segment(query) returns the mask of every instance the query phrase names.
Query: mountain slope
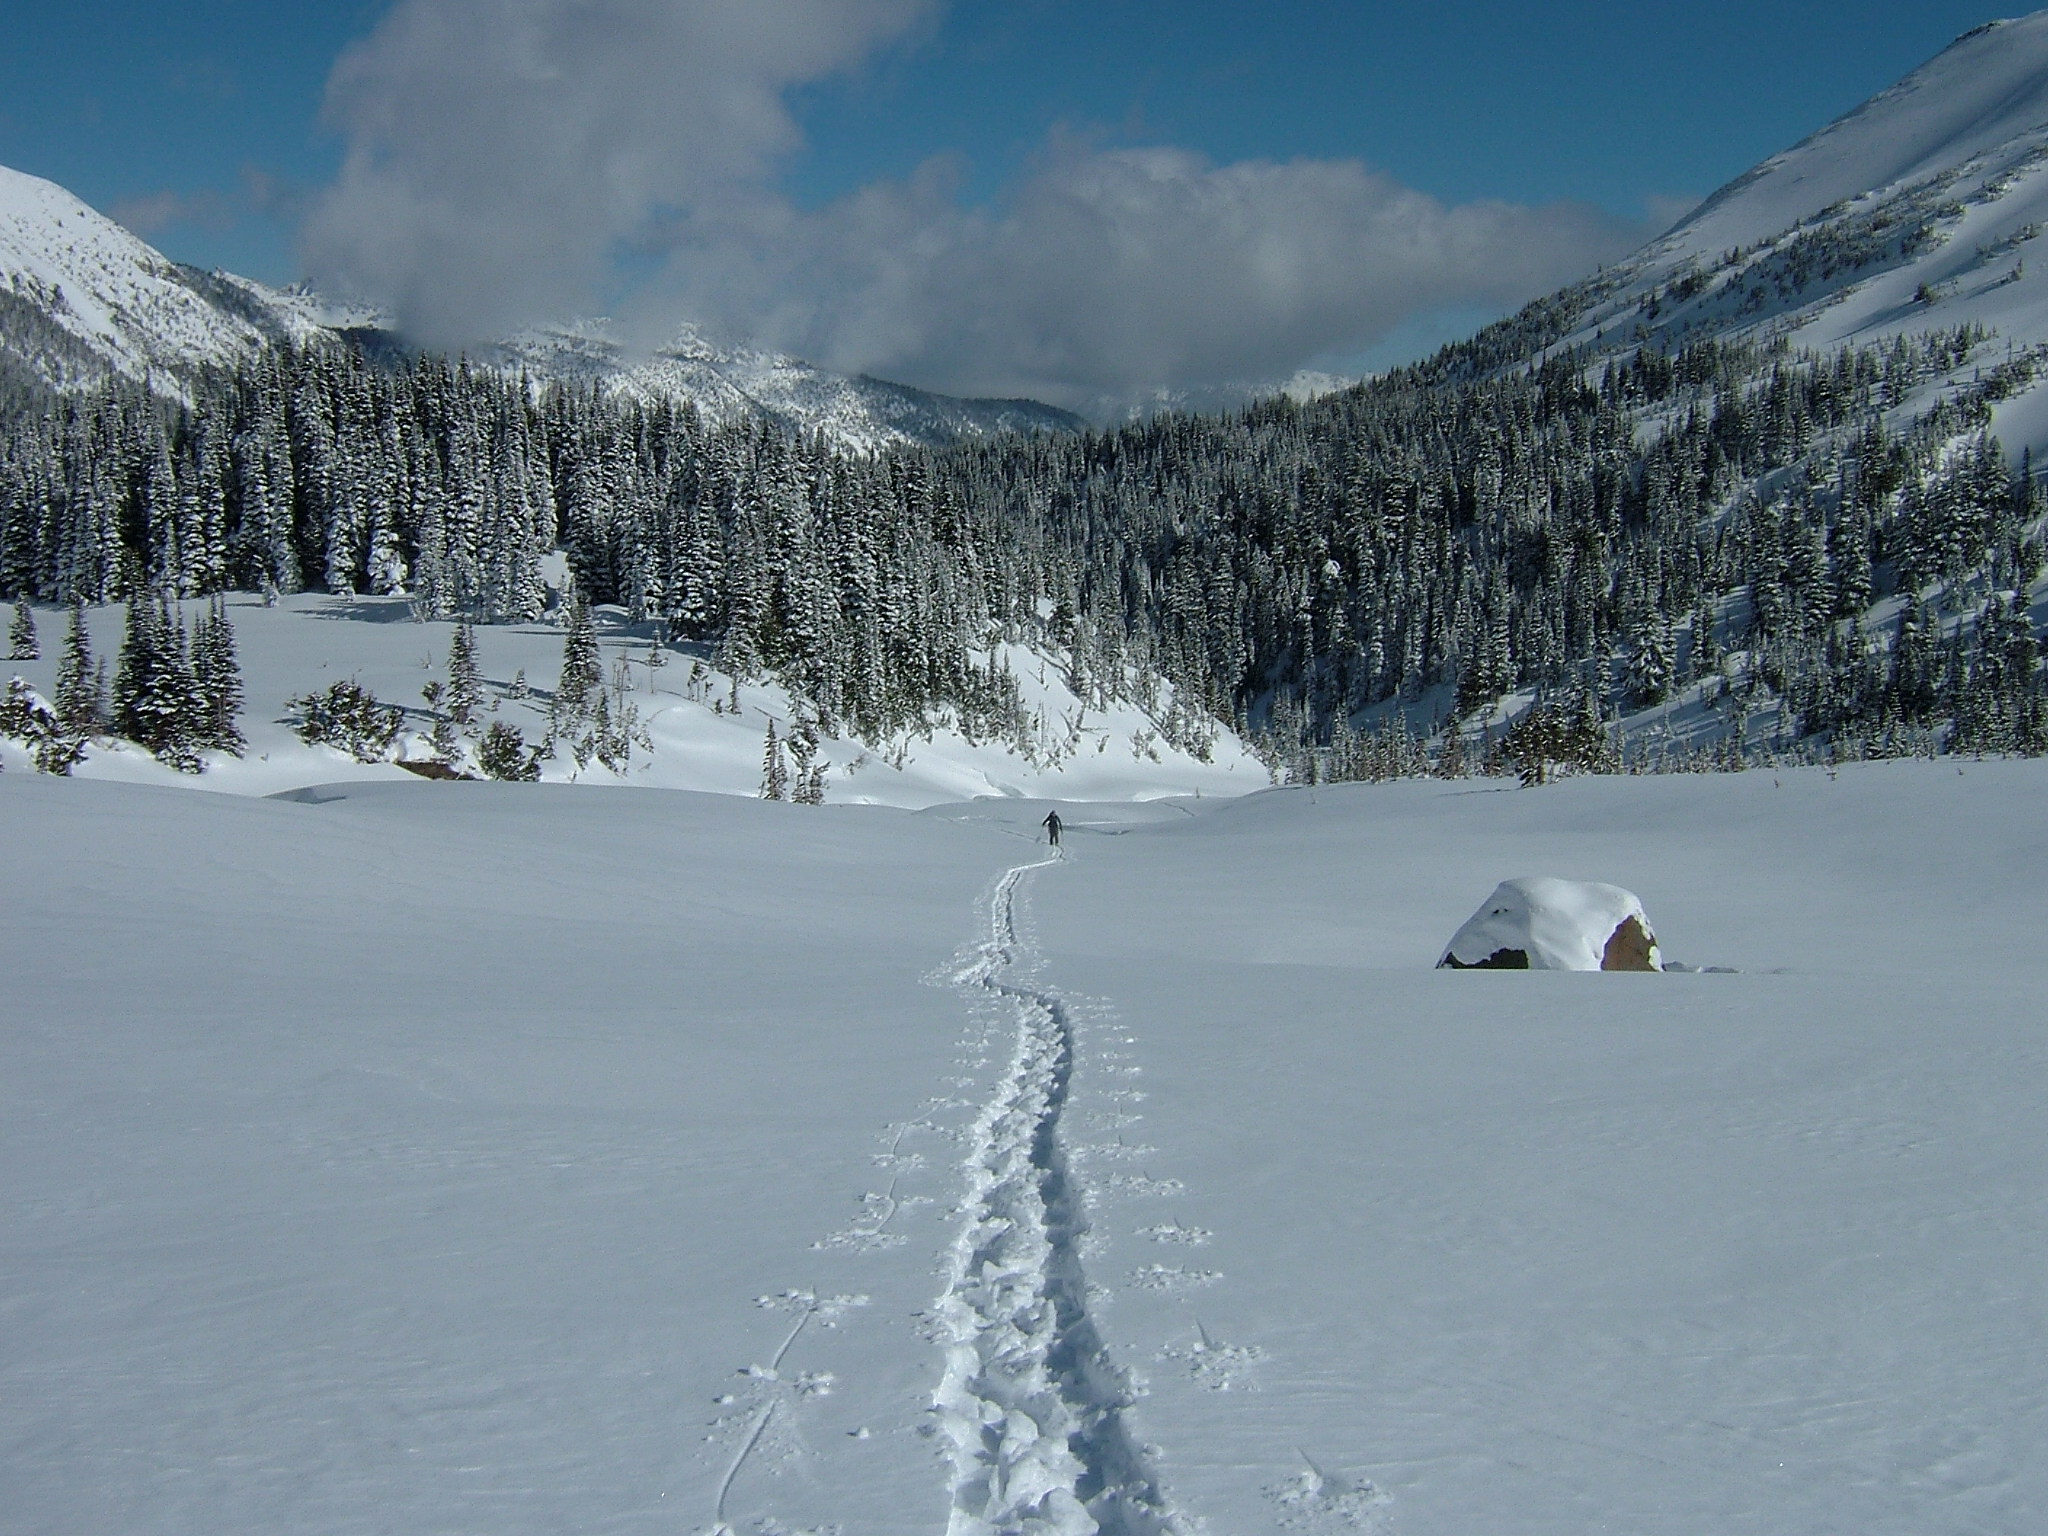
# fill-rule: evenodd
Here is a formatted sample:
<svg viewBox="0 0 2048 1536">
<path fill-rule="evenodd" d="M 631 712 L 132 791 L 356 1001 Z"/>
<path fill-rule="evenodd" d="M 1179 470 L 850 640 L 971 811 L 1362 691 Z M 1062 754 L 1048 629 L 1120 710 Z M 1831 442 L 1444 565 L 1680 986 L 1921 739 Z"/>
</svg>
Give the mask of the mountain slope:
<svg viewBox="0 0 2048 1536">
<path fill-rule="evenodd" d="M 1794 147 L 1762 163 L 1708 200 L 1673 231 L 1673 244 L 1697 256 L 1709 256 L 1734 246 L 1755 243 L 1819 216 L 1838 203 L 1907 186 L 1967 164 L 2048 126 L 2048 11 L 2015 21 L 1992 22 L 1965 35 L 1926 65 Z"/>
<path fill-rule="evenodd" d="M 223 272 L 206 273 L 177 264 L 55 183 L 0 167 L 0 379 L 13 374 L 27 385 L 73 390 L 117 374 L 181 396 L 194 370 L 235 362 L 275 343 L 347 340 L 401 356 L 405 347 L 370 311 L 335 311 L 304 290 L 278 290 Z M 739 347 L 718 347 L 687 326 L 669 347 L 636 361 L 598 324 L 538 329 L 480 352 L 481 359 L 537 380 L 584 381 L 628 397 L 692 402 L 712 422 L 767 418 L 862 453 L 902 444 L 936 445 L 1008 431 L 1076 431 L 1081 418 L 1029 400 L 959 400 L 876 379 L 838 375 L 790 357 Z"/>
<path fill-rule="evenodd" d="M 615 395 L 647 400 L 689 401 L 714 424 L 762 416 L 804 431 L 822 431 L 829 440 L 856 451 L 874 451 L 900 444 L 937 445 L 1009 431 L 1074 431 L 1085 425 L 1079 416 L 1035 401 L 950 398 L 872 377 L 838 375 L 787 355 L 740 346 L 719 346 L 693 326 L 684 325 L 670 344 L 644 357 L 634 358 L 601 322 L 572 327 L 536 328 L 482 353 L 484 359 L 535 378 L 591 382 Z"/>
<path fill-rule="evenodd" d="M 1626 355 L 1644 346 L 1671 352 L 1702 339 L 1784 341 L 1795 349 L 1822 352 L 1970 326 L 1988 331 L 2019 366 L 1993 423 L 2009 451 L 2048 448 L 2048 391 L 2034 386 L 2035 363 L 2048 361 L 2048 266 L 2027 267 L 2026 254 L 2048 222 L 2048 10 L 1969 33 L 1904 80 L 1716 193 L 1666 235 L 1598 277 L 1540 303 L 1479 339 L 1482 367 L 1515 366 L 1570 348 L 1588 356 Z"/>
<path fill-rule="evenodd" d="M 112 372 L 138 379 L 174 380 L 201 366 L 227 363 L 280 339 L 305 339 L 325 331 L 327 318 L 306 295 L 282 293 L 228 274 L 206 274 L 173 262 L 54 183 L 0 166 L 0 354 L 59 389 L 76 387 Z"/>
</svg>

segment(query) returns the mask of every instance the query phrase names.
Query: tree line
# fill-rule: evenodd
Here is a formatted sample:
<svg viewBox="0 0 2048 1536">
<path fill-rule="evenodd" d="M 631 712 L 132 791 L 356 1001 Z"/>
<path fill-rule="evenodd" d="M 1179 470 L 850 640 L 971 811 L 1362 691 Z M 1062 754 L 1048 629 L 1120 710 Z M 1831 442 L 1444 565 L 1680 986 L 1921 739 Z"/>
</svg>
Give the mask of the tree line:
<svg viewBox="0 0 2048 1536">
<path fill-rule="evenodd" d="M 115 382 L 0 421 L 0 594 L 63 604 L 124 601 L 159 625 L 174 601 L 234 590 L 406 594 L 420 614 L 483 624 L 534 620 L 553 602 L 542 562 L 560 550 L 582 603 L 615 604 L 739 679 L 774 675 L 826 730 L 875 742 L 942 723 L 1056 761 L 1059 732 L 1026 712 L 1000 642 L 1047 646 L 1084 699 L 1135 698 L 1155 709 L 1165 739 L 1201 753 L 1220 722 L 1256 741 L 1283 772 L 1339 772 L 1373 719 L 1424 712 L 1437 735 L 1515 692 L 1587 700 L 1607 720 L 1704 680 L 1734 729 L 1769 704 L 1791 734 L 1862 753 L 1934 736 L 1966 750 L 2042 750 L 2045 727 L 2027 598 L 2040 569 L 2040 496 L 2028 464 L 2013 473 L 1988 430 L 1992 406 L 2033 382 L 2037 353 L 1987 365 L 1990 337 L 1965 327 L 1817 357 L 1759 341 L 1508 360 L 1571 322 L 1554 299 L 1425 362 L 1306 405 L 1278 398 L 1226 416 L 1172 414 L 1115 431 L 1031 435 L 860 456 L 769 423 L 706 426 L 691 407 L 524 379 L 430 356 L 396 366 L 337 346 L 281 347 L 198 381 L 185 405 Z"/>
</svg>

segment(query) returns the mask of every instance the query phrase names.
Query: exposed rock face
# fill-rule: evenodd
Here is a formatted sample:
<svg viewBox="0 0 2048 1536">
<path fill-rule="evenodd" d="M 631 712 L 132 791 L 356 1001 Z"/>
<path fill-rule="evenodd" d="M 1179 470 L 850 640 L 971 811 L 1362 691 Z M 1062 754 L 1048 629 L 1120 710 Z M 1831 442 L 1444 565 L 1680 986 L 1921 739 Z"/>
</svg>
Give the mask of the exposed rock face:
<svg viewBox="0 0 2048 1536">
<path fill-rule="evenodd" d="M 1656 941 L 1642 921 L 1631 915 L 1617 927 L 1604 948 L 1601 969 L 1608 971 L 1635 971 L 1644 972 L 1660 970 Z"/>
<path fill-rule="evenodd" d="M 1653 971 L 1662 970 L 1656 939 L 1641 903 L 1633 893 L 1612 885 L 1539 877 L 1505 881 L 1455 935 L 1439 962 L 1439 968 Z"/>
<path fill-rule="evenodd" d="M 1528 952 L 1521 949 L 1504 948 L 1495 951 L 1485 958 L 1469 962 L 1462 961 L 1453 953 L 1447 953 L 1439 963 L 1439 968 L 1471 969 L 1524 970 L 1531 968 Z"/>
</svg>

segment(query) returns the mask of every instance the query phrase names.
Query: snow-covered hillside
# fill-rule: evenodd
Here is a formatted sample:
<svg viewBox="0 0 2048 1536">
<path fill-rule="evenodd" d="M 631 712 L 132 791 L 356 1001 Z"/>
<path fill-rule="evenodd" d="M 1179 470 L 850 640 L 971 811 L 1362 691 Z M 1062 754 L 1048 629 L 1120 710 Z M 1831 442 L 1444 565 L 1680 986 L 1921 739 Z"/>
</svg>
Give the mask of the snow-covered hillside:
<svg viewBox="0 0 2048 1536">
<path fill-rule="evenodd" d="M 2027 261 L 2048 219 L 2048 12 L 1978 28 L 1889 90 L 1719 191 L 1663 238 L 1559 301 L 1573 319 L 1559 346 L 1618 352 L 1649 341 L 1674 349 L 1704 337 L 1783 337 L 1795 348 L 1823 351 L 1941 329 L 1983 326 L 2021 360 L 2048 345 L 2048 260 Z M 2048 448 L 2048 380 L 2000 403 L 1995 424 L 2010 451 Z"/>
<path fill-rule="evenodd" d="M 0 353 L 61 388 L 89 382 L 112 370 L 136 379 L 151 377 L 173 386 L 178 376 L 198 366 L 230 362 L 281 338 L 304 339 L 323 332 L 333 318 L 304 293 L 285 293 L 224 274 L 206 274 L 174 263 L 55 184 L 0 166 L 0 338 Z"/>
<path fill-rule="evenodd" d="M 277 341 L 335 340 L 341 331 L 402 354 L 404 342 L 384 331 L 381 316 L 361 307 L 334 307 L 305 289 L 278 290 L 225 272 L 204 273 L 175 263 L 51 182 L 0 167 L 0 362 L 61 390 L 90 384 L 113 372 L 176 393 L 194 368 L 233 362 Z M 767 418 L 862 453 L 900 444 L 939 445 L 1005 431 L 1075 431 L 1080 418 L 1030 400 L 959 400 L 872 378 L 839 375 L 784 355 L 714 344 L 686 325 L 671 345 L 641 359 L 628 355 L 601 322 L 583 326 L 536 329 L 503 344 L 476 348 L 476 357 L 537 380 L 578 380 L 626 395 L 694 403 L 709 421 Z"/>
<path fill-rule="evenodd" d="M 103 737 L 91 745 L 77 777 L 266 796 L 335 781 L 399 781 L 413 777 L 393 760 L 430 758 L 432 719 L 420 695 L 424 685 L 448 682 L 453 623 L 415 620 L 407 599 L 305 594 L 267 608 L 251 596 L 227 599 L 248 693 L 241 724 L 249 746 L 240 758 L 209 752 L 204 774 L 182 775 L 132 744 Z M 1137 800 L 1176 795 L 1236 796 L 1267 786 L 1271 775 L 1238 738 L 1220 725 L 1203 760 L 1161 738 L 1161 718 L 1173 696 L 1162 684 L 1153 712 L 1127 702 L 1104 706 L 1075 696 L 1058 658 L 1023 646 L 1003 646 L 997 659 L 1014 677 L 1031 726 L 1031 752 L 965 733 L 941 713 L 928 731 L 873 745 L 823 732 L 817 753 L 827 802 L 917 807 L 981 795 Z M 568 745 L 542 766 L 544 780 L 755 795 L 762 789 L 768 726 L 786 740 L 802 714 L 783 687 L 764 679 L 740 685 L 690 649 L 663 648 L 661 665 L 650 672 L 651 625 L 629 625 L 620 609 L 598 610 L 599 643 L 612 718 L 634 710 L 643 734 L 617 772 L 596 761 L 578 763 Z M 551 622 L 477 628 L 486 706 L 461 754 L 465 770 L 475 772 L 476 739 L 491 722 L 515 726 L 531 747 L 548 735 L 550 705 L 563 662 L 564 630 Z M 383 760 L 365 764 L 332 747 L 307 745 L 294 733 L 291 700 L 352 678 L 382 701 L 408 709 L 404 730 Z M 19 674 L 47 699 L 56 696 L 65 614 L 39 609 L 42 659 L 0 663 L 0 684 Z M 113 658 L 122 643 L 124 609 L 109 605 L 88 614 L 94 654 Z M 0 765 L 9 773 L 34 769 L 23 745 L 0 736 Z"/>
<path fill-rule="evenodd" d="M 685 324 L 669 344 L 645 356 L 635 356 L 617 342 L 606 324 L 593 323 L 575 327 L 538 328 L 480 353 L 483 358 L 535 378 L 580 380 L 632 398 L 693 402 L 707 420 L 718 423 L 747 418 L 774 419 L 804 432 L 818 432 L 852 451 L 872 451 L 903 444 L 939 445 L 1000 432 L 1071 431 L 1083 427 L 1081 418 L 1035 401 L 964 399 L 938 395 L 878 379 L 832 373 L 789 356 L 738 345 L 717 345 L 696 328 Z"/>
<path fill-rule="evenodd" d="M 909 1532 L 1748 1536 L 2030 1536 L 2048 1523 L 2048 1326 L 2042 857 L 2048 853 L 2048 770 L 2038 763 L 1896 764 L 1698 779 L 1581 779 L 1538 791 L 1414 782 L 1127 806 L 1068 806 L 1065 859 L 1047 865 L 1038 803 L 991 799 L 922 813 L 545 786 L 342 783 L 272 801 L 0 774 L 9 914 L 0 927 L 0 1479 L 9 1531 L 292 1535 L 367 1530 L 898 1535 Z M 1724 974 L 1590 975 L 1432 970 L 1442 939 L 1504 875 L 1619 881 L 1644 896 L 1671 959 Z"/>
</svg>

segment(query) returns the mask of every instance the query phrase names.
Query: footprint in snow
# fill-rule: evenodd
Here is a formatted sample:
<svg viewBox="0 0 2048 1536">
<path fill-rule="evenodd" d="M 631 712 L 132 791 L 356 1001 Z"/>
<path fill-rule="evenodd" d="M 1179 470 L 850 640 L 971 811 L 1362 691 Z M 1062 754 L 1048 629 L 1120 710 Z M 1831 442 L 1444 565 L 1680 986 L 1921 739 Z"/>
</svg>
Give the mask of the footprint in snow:
<svg viewBox="0 0 2048 1536">
<path fill-rule="evenodd" d="M 1133 1271 L 1129 1283 L 1136 1288 L 1164 1292 L 1181 1293 L 1213 1284 L 1222 1278 L 1220 1272 L 1207 1270 L 1189 1269 L 1174 1265 L 1154 1264 Z"/>
<path fill-rule="evenodd" d="M 1144 1197 L 1162 1197 L 1182 1194 L 1185 1189 L 1184 1183 L 1176 1179 L 1156 1179 L 1144 1173 L 1121 1173 L 1108 1176 L 1103 1182 L 1110 1191 L 1121 1194 Z"/>
<path fill-rule="evenodd" d="M 1160 1358 L 1175 1362 L 1198 1384 L 1211 1391 L 1257 1391 L 1251 1368 L 1268 1357 L 1258 1347 L 1227 1344 L 1214 1338 L 1198 1323 L 1198 1339 L 1190 1345 L 1167 1344 L 1160 1352 Z"/>
<path fill-rule="evenodd" d="M 1208 1229 L 1174 1222 L 1154 1225 L 1137 1229 L 1137 1234 L 1158 1243 L 1192 1247 L 1207 1245 L 1213 1238 L 1213 1232 Z"/>
<path fill-rule="evenodd" d="M 1385 1532 L 1385 1507 L 1392 1501 L 1367 1480 L 1350 1481 L 1323 1471 L 1303 1453 L 1305 1469 L 1295 1477 L 1265 1490 L 1280 1510 L 1278 1522 L 1283 1528 L 1318 1533 L 1339 1533 L 1347 1531 Z"/>
</svg>

